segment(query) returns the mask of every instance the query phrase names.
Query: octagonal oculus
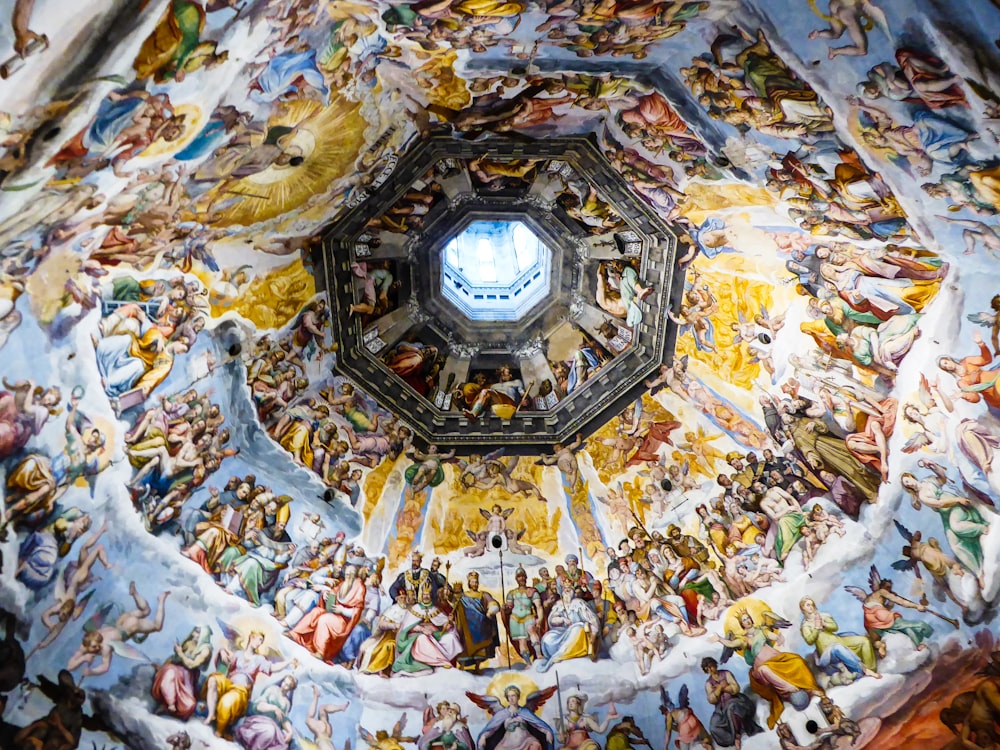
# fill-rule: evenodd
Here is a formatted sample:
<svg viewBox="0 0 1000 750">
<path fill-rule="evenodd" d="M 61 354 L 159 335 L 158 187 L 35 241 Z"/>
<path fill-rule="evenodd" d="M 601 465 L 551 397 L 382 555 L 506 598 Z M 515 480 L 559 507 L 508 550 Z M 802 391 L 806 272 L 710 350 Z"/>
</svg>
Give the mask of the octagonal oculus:
<svg viewBox="0 0 1000 750">
<path fill-rule="evenodd" d="M 527 225 L 517 220 L 478 220 L 470 223 L 442 247 L 441 293 L 469 319 L 479 321 L 512 321 L 520 319 L 549 293 L 552 253 Z"/>
</svg>

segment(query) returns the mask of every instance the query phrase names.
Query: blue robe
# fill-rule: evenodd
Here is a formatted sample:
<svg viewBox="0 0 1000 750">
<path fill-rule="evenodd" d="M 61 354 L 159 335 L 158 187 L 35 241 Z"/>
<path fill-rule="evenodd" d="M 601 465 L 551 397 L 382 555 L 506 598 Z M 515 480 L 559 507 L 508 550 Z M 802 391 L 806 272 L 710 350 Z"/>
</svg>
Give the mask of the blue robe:
<svg viewBox="0 0 1000 750">
<path fill-rule="evenodd" d="M 553 750 L 554 731 L 548 724 L 525 707 L 519 706 L 513 708 L 508 706 L 495 713 L 480 734 L 476 746 L 489 750 L 493 750 L 503 739 L 506 733 L 524 728 L 541 743 L 543 750 Z"/>
</svg>

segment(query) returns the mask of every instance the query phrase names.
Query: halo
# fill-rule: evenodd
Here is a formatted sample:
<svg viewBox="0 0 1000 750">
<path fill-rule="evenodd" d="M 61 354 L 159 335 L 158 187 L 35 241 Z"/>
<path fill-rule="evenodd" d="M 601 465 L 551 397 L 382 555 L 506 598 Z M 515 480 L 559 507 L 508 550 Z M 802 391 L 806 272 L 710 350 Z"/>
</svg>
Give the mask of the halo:
<svg viewBox="0 0 1000 750">
<path fill-rule="evenodd" d="M 145 148 L 138 156 L 145 158 L 177 153 L 187 146 L 201 131 L 204 123 L 203 110 L 195 104 L 179 104 L 172 107 L 175 116 L 185 115 L 183 135 L 172 141 L 166 141 L 162 139 L 158 139 Z"/>
<path fill-rule="evenodd" d="M 486 694 L 505 702 L 504 690 L 511 686 L 516 686 L 521 692 L 521 704 L 522 706 L 527 697 L 539 689 L 537 684 L 524 674 L 517 672 L 509 671 L 501 673 L 494 677 L 487 686 L 486 690 Z"/>
<path fill-rule="evenodd" d="M 246 181 L 260 185 L 267 185 L 285 180 L 301 166 L 286 165 L 282 166 L 272 165 L 258 173 L 248 176 Z M 316 138 L 310 131 L 303 129 L 295 132 L 287 141 L 285 148 L 297 147 L 303 159 L 308 159 L 316 149 Z"/>
<path fill-rule="evenodd" d="M 728 608 L 723 619 L 723 632 L 741 634 L 745 632 L 744 628 L 739 622 L 739 615 L 745 611 L 753 617 L 755 625 L 761 623 L 763 613 L 772 611 L 770 606 L 762 600 L 750 597 L 741 599 Z"/>
</svg>

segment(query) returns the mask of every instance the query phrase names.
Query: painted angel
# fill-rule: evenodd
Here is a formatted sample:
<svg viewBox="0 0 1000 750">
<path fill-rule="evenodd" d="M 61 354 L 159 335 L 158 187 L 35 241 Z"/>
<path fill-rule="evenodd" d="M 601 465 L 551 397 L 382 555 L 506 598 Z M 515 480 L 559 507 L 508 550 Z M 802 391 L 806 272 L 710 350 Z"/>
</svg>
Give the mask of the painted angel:
<svg viewBox="0 0 1000 750">
<path fill-rule="evenodd" d="M 114 603 L 106 604 L 85 623 L 81 645 L 68 661 L 67 669 L 72 671 L 83 665 L 82 677 L 103 675 L 109 671 L 114 652 L 125 658 L 143 661 L 150 661 L 127 641 L 134 639 L 141 643 L 149 634 L 162 631 L 165 614 L 165 601 L 171 592 L 166 591 L 159 593 L 157 610 L 154 616 L 146 599 L 139 594 L 135 582 L 130 582 L 129 592 L 135 602 L 135 608 L 124 612 L 113 623 L 109 622 L 111 614 L 116 607 Z M 94 661 L 99 659 L 98 665 L 94 666 Z"/>
<path fill-rule="evenodd" d="M 70 620 L 77 620 L 82 614 L 94 592 L 91 586 L 97 579 L 92 573 L 94 565 L 99 561 L 107 570 L 111 569 L 103 544 L 98 544 L 100 538 L 106 529 L 106 522 L 94 535 L 80 546 L 77 560 L 68 564 L 62 574 L 56 577 L 54 604 L 41 614 L 41 622 L 48 630 L 46 636 L 35 646 L 34 651 L 44 649 L 58 637 Z"/>
<path fill-rule="evenodd" d="M 522 706 L 520 688 L 515 685 L 508 685 L 504 690 L 504 701 L 492 696 L 466 692 L 467 697 L 476 705 L 491 714 L 491 718 L 478 737 L 477 746 L 480 750 L 554 750 L 555 731 L 536 714 L 556 691 L 554 686 L 530 693 Z"/>
<path fill-rule="evenodd" d="M 487 461 L 487 477 L 478 486 L 484 489 L 491 489 L 495 487 L 500 487 L 512 495 L 524 493 L 544 502 L 545 500 L 538 487 L 532 481 L 513 477 L 512 474 L 520 460 L 520 456 L 515 456 L 508 460 L 492 459 Z"/>
<path fill-rule="evenodd" d="M 713 746 L 709 733 L 690 707 L 688 685 L 681 685 L 676 704 L 671 698 L 664 687 L 660 686 L 660 712 L 664 715 L 666 736 L 664 747 L 668 747 L 675 730 L 678 735 L 675 745 L 679 750 L 691 750 L 696 747 L 700 747 L 706 750 L 712 750 Z"/>
<path fill-rule="evenodd" d="M 368 745 L 369 750 L 400 750 L 403 744 L 414 744 L 418 742 L 418 737 L 402 735 L 406 725 L 406 713 L 394 724 L 391 734 L 384 730 L 377 730 L 374 734 L 362 727 L 358 726 L 358 732 L 361 737 Z"/>
<path fill-rule="evenodd" d="M 489 465 L 491 461 L 499 460 L 504 452 L 503 447 L 483 455 L 471 453 L 467 461 L 460 458 L 455 460 L 461 471 L 459 478 L 461 485 L 466 488 L 475 487 L 481 489 L 487 489 L 483 486 L 489 475 Z"/>
<path fill-rule="evenodd" d="M 875 565 L 871 565 L 868 578 L 868 590 L 853 585 L 844 588 L 863 604 L 864 626 L 880 658 L 884 658 L 886 654 L 886 646 L 882 636 L 888 633 L 896 633 L 906 636 L 920 652 L 928 647 L 924 642 L 933 634 L 933 627 L 922 621 L 905 619 L 892 608 L 896 606 L 911 609 L 921 612 L 928 611 L 925 601 L 914 602 L 895 593 L 892 589 L 892 581 L 881 577 Z M 951 621 L 957 627 L 957 622 Z"/>
<path fill-rule="evenodd" d="M 954 558 L 943 551 L 938 540 L 931 537 L 924 543 L 921 530 L 912 532 L 895 519 L 894 526 L 906 542 L 901 552 L 904 559 L 892 563 L 893 570 L 902 571 L 912 571 L 918 579 L 922 579 L 921 566 L 931 575 L 936 593 L 945 595 L 960 607 L 964 613 L 968 611 L 966 605 L 956 597 L 951 588 L 951 582 L 965 575 L 965 569 Z"/>
<path fill-rule="evenodd" d="M 783 713 L 787 701 L 800 711 L 809 705 L 811 697 L 824 695 L 823 690 L 818 685 L 806 661 L 796 653 L 778 650 L 784 643 L 784 637 L 780 631 L 791 627 L 792 623 L 774 612 L 766 611 L 760 614 L 757 621 L 747 609 L 741 609 L 738 614 L 738 622 L 742 632 L 728 633 L 726 637 L 713 636 L 709 638 L 725 646 L 719 663 L 724 663 L 735 653 L 740 653 L 750 668 L 750 686 L 760 697 L 769 702 L 770 710 L 767 722 L 769 728 L 773 728 Z"/>
<path fill-rule="evenodd" d="M 679 444 L 678 448 L 690 455 L 690 468 L 700 474 L 713 479 L 718 474 L 714 467 L 718 461 L 725 461 L 725 453 L 711 444 L 725 435 L 722 433 L 708 434 L 700 424 L 695 431 L 686 431 L 683 436 L 685 443 Z"/>
<path fill-rule="evenodd" d="M 219 649 L 215 660 L 219 670 L 209 676 L 205 685 L 205 698 L 207 715 L 203 723 L 210 726 L 214 724 L 216 736 L 226 737 L 233 727 L 246 713 L 253 695 L 254 685 L 259 675 L 272 675 L 289 667 L 293 670 L 298 666 L 297 660 L 275 660 L 281 654 L 274 649 L 265 647 L 266 635 L 260 630 L 251 630 L 244 638 L 238 631 L 221 620 L 216 621 L 232 647 L 224 646 Z"/>
<path fill-rule="evenodd" d="M 917 401 L 909 401 L 902 409 L 903 420 L 915 426 L 915 433 L 911 435 L 902 448 L 903 453 L 912 453 L 922 450 L 937 454 L 945 454 L 948 446 L 945 411 L 950 412 L 954 409 L 953 401 L 939 391 L 936 380 L 932 385 L 921 372 Z"/>
</svg>

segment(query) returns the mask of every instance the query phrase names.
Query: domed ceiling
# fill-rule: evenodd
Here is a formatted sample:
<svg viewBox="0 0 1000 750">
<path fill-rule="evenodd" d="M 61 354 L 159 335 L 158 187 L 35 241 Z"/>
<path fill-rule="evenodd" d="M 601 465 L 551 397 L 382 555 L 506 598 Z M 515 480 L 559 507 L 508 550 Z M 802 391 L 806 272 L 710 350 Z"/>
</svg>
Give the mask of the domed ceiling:
<svg viewBox="0 0 1000 750">
<path fill-rule="evenodd" d="M 0 607 L 7 613 L 0 671 L 0 747 L 493 750 L 676 748 L 990 748 L 1000 743 L 996 636 L 1000 420 L 999 357 L 1000 7 L 977 0 L 743 0 L 364 1 L 158 0 L 107 3 L 15 0 L 0 40 L 0 510 Z"/>
</svg>

